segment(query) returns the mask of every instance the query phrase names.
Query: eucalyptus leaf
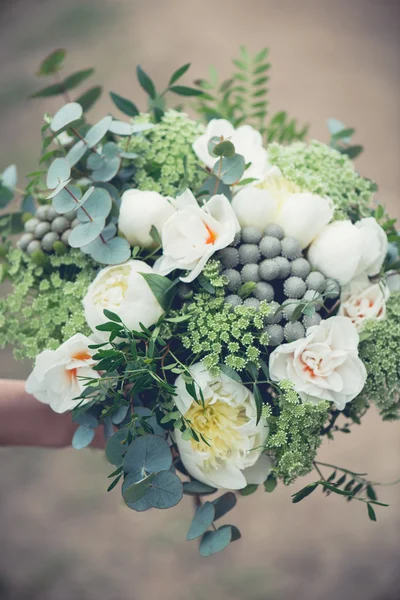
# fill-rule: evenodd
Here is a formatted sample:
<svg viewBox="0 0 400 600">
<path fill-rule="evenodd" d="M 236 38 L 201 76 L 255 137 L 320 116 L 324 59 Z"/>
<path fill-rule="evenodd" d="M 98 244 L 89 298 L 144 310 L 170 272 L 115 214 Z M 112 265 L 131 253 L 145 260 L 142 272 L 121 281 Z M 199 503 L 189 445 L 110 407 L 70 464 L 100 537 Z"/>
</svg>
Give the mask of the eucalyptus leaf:
<svg viewBox="0 0 400 600">
<path fill-rule="evenodd" d="M 95 221 L 97 220 L 104 221 L 110 213 L 112 202 L 110 195 L 104 188 L 90 187 L 80 202 L 80 205 L 84 204 L 84 209 L 80 208 L 77 212 L 77 216 L 82 223 L 90 222 L 91 219 Z"/>
<path fill-rule="evenodd" d="M 1 181 L 3 185 L 11 190 L 15 190 L 14 189 L 17 184 L 17 170 L 16 165 L 12 164 L 7 167 L 3 172 L 0 178 Z"/>
<path fill-rule="evenodd" d="M 197 538 L 201 536 L 206 532 L 213 522 L 215 518 L 215 506 L 210 502 L 205 502 L 205 503 L 197 507 L 196 511 L 187 535 L 186 539 L 189 541 Z"/>
<path fill-rule="evenodd" d="M 146 494 L 149 488 L 150 482 L 154 478 L 154 474 L 151 474 L 138 481 L 136 477 L 132 474 L 129 474 L 125 479 L 122 488 L 122 493 L 124 499 L 127 504 L 132 504 L 137 502 L 143 498 Z"/>
<path fill-rule="evenodd" d="M 129 243 L 125 239 L 118 237 L 113 237 L 110 239 L 104 239 L 104 241 L 100 237 L 89 244 L 81 248 L 82 251 L 90 255 L 96 262 L 108 265 L 124 263 L 130 258 L 131 250 Z M 101 236 L 104 238 L 104 230 Z"/>
<path fill-rule="evenodd" d="M 200 543 L 199 551 L 201 556 L 206 557 L 212 555 L 221 551 L 228 546 L 232 539 L 232 530 L 229 525 L 225 525 L 215 531 L 207 531 L 204 535 Z"/>
<path fill-rule="evenodd" d="M 92 441 L 94 437 L 95 433 L 94 428 L 83 425 L 80 425 L 76 430 L 73 436 L 72 440 L 72 444 L 73 448 L 78 449 L 76 450 L 82 449 L 88 446 Z"/>
<path fill-rule="evenodd" d="M 80 119 L 83 114 L 83 110 L 80 104 L 75 102 L 71 102 L 66 104 L 62 107 L 59 110 L 54 116 L 51 122 L 50 127 L 53 132 L 56 132 L 62 129 L 68 125 Z"/>
<path fill-rule="evenodd" d="M 213 504 L 215 508 L 215 512 L 214 521 L 222 517 L 226 514 L 236 506 L 237 500 L 236 496 L 233 492 L 229 491 L 213 501 Z"/>
<path fill-rule="evenodd" d="M 121 158 L 118 156 L 110 159 L 106 157 L 103 164 L 100 168 L 93 170 L 92 174 L 92 178 L 94 182 L 107 182 L 113 179 L 117 174 L 119 170 L 121 163 Z"/>
<path fill-rule="evenodd" d="M 120 429 L 110 437 L 106 445 L 105 452 L 107 460 L 112 464 L 116 466 L 121 466 L 123 461 L 123 455 L 125 454 L 127 447 L 126 441 L 129 429 L 125 428 Z"/>
<path fill-rule="evenodd" d="M 183 483 L 183 490 L 185 494 L 192 495 L 209 495 L 215 493 L 217 489 L 208 485 L 203 483 L 196 480 L 191 481 Z"/>
<path fill-rule="evenodd" d="M 179 503 L 183 496 L 183 490 L 182 483 L 177 475 L 168 470 L 166 470 L 155 474 L 146 493 L 146 499 L 153 508 L 164 509 L 170 508 Z"/>
<path fill-rule="evenodd" d="M 171 451 L 167 442 L 159 436 L 153 435 L 145 435 L 134 440 L 130 445 L 126 453 L 123 463 L 123 467 L 125 472 L 133 471 L 143 473 L 155 473 L 161 471 L 168 470 L 172 463 L 172 458 Z"/>
<path fill-rule="evenodd" d="M 76 415 L 73 414 L 73 421 L 79 424 L 79 425 L 91 428 L 96 428 L 99 424 L 98 419 L 93 415 L 88 412 L 80 412 Z"/>
<path fill-rule="evenodd" d="M 11 190 L 0 182 L 0 208 L 2 209 L 6 207 L 13 199 L 14 195 L 13 191 Z"/>
<path fill-rule="evenodd" d="M 66 188 L 63 189 L 53 197 L 52 204 L 57 213 L 62 214 L 69 212 L 75 209 L 78 203 L 74 200 L 73 195 L 78 201 L 81 199 L 82 195 L 81 189 L 78 186 L 72 185 L 68 187 L 71 193 L 68 192 Z"/>
<path fill-rule="evenodd" d="M 65 158 L 58 157 L 54 160 L 49 169 L 47 175 L 46 184 L 49 189 L 53 189 L 57 187 L 60 183 L 65 182 L 70 176 L 71 170 L 70 166 Z"/>
<path fill-rule="evenodd" d="M 67 161 L 71 168 L 76 165 L 79 161 L 85 154 L 87 152 L 88 148 L 84 141 L 79 140 L 68 152 L 65 158 Z"/>
<path fill-rule="evenodd" d="M 106 116 L 93 126 L 89 130 L 86 134 L 84 138 L 86 143 L 89 148 L 93 147 L 101 141 L 109 129 L 112 122 L 112 116 Z"/>
<path fill-rule="evenodd" d="M 60 182 L 57 186 L 46 198 L 47 199 L 51 199 L 61 192 L 66 186 L 70 183 L 71 179 L 67 179 L 67 180 Z"/>
<path fill-rule="evenodd" d="M 95 220 L 86 222 L 79 225 L 73 228 L 69 236 L 68 241 L 69 245 L 73 248 L 79 248 L 88 244 L 95 240 L 101 233 L 104 228 L 105 224 L 105 219 L 97 219 Z"/>
<path fill-rule="evenodd" d="M 112 422 L 117 425 L 118 425 L 123 422 L 129 410 L 129 406 L 127 405 L 122 405 L 113 413 L 112 418 Z"/>
<path fill-rule="evenodd" d="M 235 154 L 235 155 L 229 158 L 224 157 L 219 159 L 215 164 L 213 168 L 214 173 L 223 183 L 227 185 L 231 185 L 239 181 L 243 175 L 245 168 L 245 161 L 243 156 L 239 154 Z"/>
</svg>

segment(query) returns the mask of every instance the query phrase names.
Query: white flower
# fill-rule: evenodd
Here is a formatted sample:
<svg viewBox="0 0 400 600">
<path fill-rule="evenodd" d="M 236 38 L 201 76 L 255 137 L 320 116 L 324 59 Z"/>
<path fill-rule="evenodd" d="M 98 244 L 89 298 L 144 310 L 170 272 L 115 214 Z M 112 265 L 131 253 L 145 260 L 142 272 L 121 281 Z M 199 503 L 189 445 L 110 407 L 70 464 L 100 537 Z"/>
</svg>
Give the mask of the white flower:
<svg viewBox="0 0 400 600">
<path fill-rule="evenodd" d="M 303 249 L 307 247 L 320 232 L 330 221 L 333 215 L 333 205 L 330 199 L 299 190 L 296 185 L 284 178 L 278 168 L 272 168 L 264 181 L 255 187 L 247 186 L 237 192 L 232 201 L 232 205 L 241 226 L 254 226 L 263 229 L 270 223 L 280 224 L 286 235 L 298 239 Z"/>
<path fill-rule="evenodd" d="M 201 389 L 204 400 L 204 407 L 196 402 L 188 393 L 184 379 L 180 376 L 175 383 L 177 395 L 175 399 L 177 407 L 183 416 L 190 421 L 193 429 L 204 436 L 209 445 L 203 441 L 183 440 L 181 432 L 176 429 L 176 440 L 182 461 L 188 472 L 199 481 L 218 488 L 241 489 L 250 483 L 264 483 L 271 468 L 271 462 L 267 456 L 261 454 L 262 447 L 268 435 L 268 427 L 263 417 L 256 425 L 256 406 L 253 394 L 243 385 L 222 374 L 214 379 L 200 362 L 190 367 L 190 372 L 195 382 L 199 399 Z"/>
<path fill-rule="evenodd" d="M 338 314 L 351 319 L 357 330 L 361 331 L 367 320 L 371 319 L 376 320 L 384 319 L 386 314 L 386 302 L 390 294 L 389 289 L 386 284 L 382 283 L 371 284 L 367 276 L 364 275 L 352 280 L 342 291 L 340 308 Z"/>
<path fill-rule="evenodd" d="M 108 341 L 109 332 L 100 332 L 95 327 L 107 321 L 103 311 L 107 309 L 117 314 L 128 328 L 138 331 L 140 322 L 147 327 L 155 324 L 163 312 L 162 308 L 141 273 L 152 273 L 153 269 L 145 263 L 139 260 L 130 260 L 125 263 L 104 268 L 100 270 L 94 281 L 90 285 L 86 295 L 83 300 L 84 312 L 87 323 L 97 337 Z"/>
<path fill-rule="evenodd" d="M 200 208 L 190 189 L 186 191 L 176 199 L 175 203 L 177 210 L 167 221 L 164 225 L 162 231 L 163 256 L 155 264 L 154 269 L 162 275 L 166 275 L 175 269 L 187 270 L 192 272 L 186 277 L 180 279 L 185 282 L 191 282 L 200 274 L 207 262 L 215 252 L 229 245 L 233 240 L 236 232 L 240 229 L 237 219 L 227 198 L 222 195 L 213 196 L 209 201 Z"/>
<path fill-rule="evenodd" d="M 328 277 L 338 280 L 341 285 L 346 285 L 355 277 L 362 274 L 375 275 L 380 271 L 387 251 L 387 240 L 386 235 L 375 219 L 371 217 L 360 221 L 353 225 L 350 220 L 336 221 L 326 226 L 314 240 L 308 251 L 308 258 L 312 265 Z"/>
<path fill-rule="evenodd" d="M 153 191 L 143 191 L 131 189 L 124 192 L 121 199 L 121 204 L 118 223 L 120 232 L 121 231 L 132 246 L 138 245 L 142 248 L 149 248 L 157 246 L 150 234 L 152 226 L 156 227 L 159 232 L 161 232 L 163 225 L 175 210 L 169 200 L 158 193 Z"/>
<path fill-rule="evenodd" d="M 208 142 L 213 137 L 222 137 L 230 141 L 234 144 L 236 153 L 243 156 L 246 164 L 251 163 L 249 167 L 244 173 L 243 178 L 253 178 L 261 181 L 265 177 L 269 167 L 268 162 L 268 154 L 263 145 L 263 140 L 261 134 L 251 126 L 247 125 L 242 125 L 236 130 L 230 122 L 224 119 L 214 119 L 209 122 L 205 133 L 196 140 L 193 144 L 193 150 L 201 161 L 208 167 L 212 169 L 218 158 L 212 157 L 208 151 Z"/>
<path fill-rule="evenodd" d="M 367 375 L 366 369 L 358 354 L 359 337 L 356 329 L 351 320 L 340 316 L 325 319 L 317 326 L 309 327 L 306 337 L 287 344 L 283 344 L 274 350 L 270 356 L 269 365 L 271 380 L 276 381 L 287 380 L 291 381 L 302 400 L 316 403 L 322 400 L 332 401 L 338 410 L 343 410 L 346 404 L 357 396 L 363 389 Z"/>
<path fill-rule="evenodd" d="M 385 259 L 388 249 L 388 241 L 387 236 L 383 228 L 379 225 L 374 217 L 367 218 L 364 218 L 354 224 L 363 233 L 363 245 L 362 258 L 358 268 L 359 273 L 364 272 L 368 275 L 371 276 L 379 274 Z"/>
<path fill-rule="evenodd" d="M 99 372 L 93 369 L 95 362 L 92 357 L 96 351 L 87 347 L 94 342 L 82 334 L 76 334 L 64 343 L 56 350 L 46 350 L 40 353 L 36 359 L 34 369 L 26 381 L 26 391 L 34 396 L 41 402 L 49 405 L 56 413 L 63 413 L 72 409 L 78 405 L 80 401 L 74 400 L 79 397 L 85 388 L 85 380 L 80 378 L 100 378 Z"/>
</svg>

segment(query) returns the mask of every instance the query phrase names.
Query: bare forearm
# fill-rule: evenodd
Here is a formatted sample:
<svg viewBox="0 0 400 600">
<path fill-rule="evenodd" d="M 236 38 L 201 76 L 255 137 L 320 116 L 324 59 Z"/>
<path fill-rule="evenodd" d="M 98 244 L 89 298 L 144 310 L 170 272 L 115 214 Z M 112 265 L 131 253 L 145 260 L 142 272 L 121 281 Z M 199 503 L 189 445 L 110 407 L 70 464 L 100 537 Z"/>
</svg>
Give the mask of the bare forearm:
<svg viewBox="0 0 400 600">
<path fill-rule="evenodd" d="M 72 422 L 70 413 L 60 414 L 53 412 L 49 406 L 41 403 L 25 392 L 25 382 L 16 380 L 0 380 L 0 446 L 30 446 L 53 447 L 64 447 L 70 445 L 73 434 L 76 427 Z M 102 445 L 102 432 L 98 429 L 93 444 L 98 447 Z"/>
</svg>

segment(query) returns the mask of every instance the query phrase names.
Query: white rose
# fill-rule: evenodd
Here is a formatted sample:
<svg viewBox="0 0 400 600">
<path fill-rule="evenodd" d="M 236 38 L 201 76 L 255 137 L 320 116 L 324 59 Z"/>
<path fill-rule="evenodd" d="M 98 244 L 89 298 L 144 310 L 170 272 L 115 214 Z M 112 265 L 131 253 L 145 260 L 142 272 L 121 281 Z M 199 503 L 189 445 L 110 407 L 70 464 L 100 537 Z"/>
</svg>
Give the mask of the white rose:
<svg viewBox="0 0 400 600">
<path fill-rule="evenodd" d="M 155 247 L 156 244 L 150 234 L 152 226 L 156 227 L 159 232 L 169 217 L 174 213 L 175 209 L 168 199 L 156 192 L 152 191 L 143 191 L 131 189 L 124 192 L 121 199 L 121 203 L 118 226 L 120 230 L 132 246 L 138 245 L 142 248 L 148 248 Z"/>
<path fill-rule="evenodd" d="M 340 316 L 325 319 L 317 326 L 309 327 L 306 337 L 287 344 L 283 344 L 274 350 L 270 356 L 269 364 L 270 374 L 272 381 L 290 380 L 303 401 L 310 401 L 316 403 L 322 400 L 332 401 L 338 410 L 343 410 L 346 404 L 357 396 L 363 389 L 367 376 L 366 368 L 358 355 L 358 349 L 359 337 L 356 329 L 351 320 Z"/>
<path fill-rule="evenodd" d="M 81 334 L 76 334 L 64 343 L 56 350 L 45 350 L 37 356 L 34 368 L 26 382 L 26 391 L 41 402 L 49 405 L 56 413 L 63 413 L 76 407 L 79 403 L 76 398 L 80 396 L 85 388 L 85 378 L 100 378 L 99 372 L 92 368 L 95 363 L 92 357 L 96 351 L 89 348 L 93 341 Z M 90 401 L 89 397 L 84 403 Z"/>
<path fill-rule="evenodd" d="M 263 145 L 263 140 L 261 134 L 251 126 L 247 125 L 242 125 L 236 130 L 230 122 L 224 119 L 214 119 L 209 122 L 205 133 L 196 140 L 193 144 L 193 150 L 201 161 L 208 167 L 212 169 L 218 158 L 212 157 L 208 151 L 208 142 L 213 137 L 222 137 L 230 141 L 234 144 L 236 153 L 243 156 L 246 164 L 251 163 L 249 167 L 244 173 L 243 178 L 253 178 L 261 181 L 265 176 L 269 168 L 268 161 L 268 154 Z"/>
<path fill-rule="evenodd" d="M 187 392 L 184 379 L 180 376 L 175 382 L 177 396 L 174 398 L 178 409 L 185 418 L 190 421 L 193 429 L 204 436 L 209 445 L 201 440 L 197 442 L 192 439 L 184 441 L 180 431 L 176 429 L 176 440 L 182 461 L 188 472 L 199 481 L 218 488 L 241 489 L 250 483 L 264 483 L 272 466 L 269 458 L 261 453 L 262 447 L 268 436 L 268 425 L 263 417 L 256 425 L 256 406 L 253 394 L 243 385 L 223 374 L 213 379 L 202 363 L 197 363 L 189 369 L 197 389 L 202 391 L 205 407 L 197 403 Z"/>
<path fill-rule="evenodd" d="M 384 319 L 386 314 L 386 302 L 390 295 L 389 288 L 383 283 L 371 284 L 367 276 L 365 275 L 354 279 L 342 291 L 341 298 L 341 302 L 338 315 L 350 318 L 357 330 L 361 331 L 367 320 L 371 319 L 376 320 Z"/>
<path fill-rule="evenodd" d="M 247 186 L 237 192 L 232 201 L 232 206 L 240 223 L 241 227 L 254 226 L 263 229 L 270 223 L 280 224 L 286 235 L 297 238 L 303 248 L 307 247 L 312 241 L 330 221 L 333 215 L 333 204 L 330 199 L 309 193 L 303 193 L 291 182 L 283 177 L 279 169 L 272 168 L 263 182 L 255 187 Z"/>
<path fill-rule="evenodd" d="M 133 330 L 139 330 L 139 322 L 147 327 L 154 325 L 163 313 L 163 310 L 141 273 L 152 273 L 153 269 L 143 261 L 137 260 L 130 260 L 125 263 L 104 268 L 100 270 L 94 281 L 90 285 L 86 295 L 83 300 L 85 318 L 89 326 L 97 336 L 108 341 L 109 333 L 97 331 L 96 327 L 106 321 L 103 310 L 107 309 L 119 315 L 126 326 Z"/>
<path fill-rule="evenodd" d="M 207 262 L 215 252 L 227 246 L 233 241 L 235 234 L 240 228 L 234 212 L 231 205 L 226 197 L 222 195 L 214 196 L 200 208 L 190 189 L 186 191 L 175 200 L 177 210 L 164 225 L 162 231 L 163 256 L 155 264 L 154 269 L 162 275 L 166 275 L 175 269 L 187 270 L 192 272 L 186 277 L 180 279 L 185 282 L 191 282 L 200 274 Z"/>
<path fill-rule="evenodd" d="M 373 217 L 363 218 L 354 225 L 363 233 L 363 247 L 362 258 L 358 268 L 359 273 L 365 272 L 367 275 L 371 276 L 379 274 L 388 251 L 388 241 L 386 233 Z"/>
</svg>

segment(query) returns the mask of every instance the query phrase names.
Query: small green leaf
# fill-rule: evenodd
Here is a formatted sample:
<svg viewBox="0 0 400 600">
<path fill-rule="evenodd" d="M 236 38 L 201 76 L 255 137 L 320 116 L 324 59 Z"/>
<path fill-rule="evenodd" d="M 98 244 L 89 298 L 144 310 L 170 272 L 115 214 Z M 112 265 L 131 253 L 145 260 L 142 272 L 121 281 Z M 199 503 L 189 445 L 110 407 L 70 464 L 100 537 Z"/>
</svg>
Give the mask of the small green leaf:
<svg viewBox="0 0 400 600">
<path fill-rule="evenodd" d="M 238 291 L 238 295 L 243 299 L 244 299 L 250 296 L 255 288 L 257 284 L 256 282 L 249 281 L 243 284 L 242 284 Z"/>
<path fill-rule="evenodd" d="M 276 489 L 277 485 L 277 479 L 273 476 L 269 476 L 267 480 L 264 482 L 264 486 L 265 490 L 267 493 L 271 493 Z"/>
<path fill-rule="evenodd" d="M 174 84 L 177 80 L 183 76 L 190 67 L 192 65 L 189 63 L 187 63 L 176 70 L 171 76 L 169 80 L 168 86 L 170 86 Z"/>
<path fill-rule="evenodd" d="M 368 498 L 369 498 L 374 501 L 378 500 L 377 499 L 377 496 L 375 491 L 372 485 L 367 485 L 366 491 Z"/>
<path fill-rule="evenodd" d="M 237 499 L 235 494 L 230 491 L 225 493 L 221 496 L 213 501 L 213 504 L 215 508 L 215 512 L 214 521 L 222 517 L 235 507 L 237 503 Z"/>
<path fill-rule="evenodd" d="M 206 532 L 213 522 L 215 518 L 215 506 L 210 502 L 206 502 L 197 508 L 189 530 L 186 539 L 189 541 L 197 538 L 201 536 Z"/>
<path fill-rule="evenodd" d="M 185 494 L 192 495 L 209 495 L 215 493 L 217 489 L 207 485 L 203 483 L 196 480 L 191 480 L 193 481 L 183 483 L 183 490 Z"/>
<path fill-rule="evenodd" d="M 254 383 L 253 386 L 253 392 L 255 400 L 256 406 L 257 415 L 256 420 L 256 425 L 259 422 L 261 417 L 263 404 L 262 397 L 261 393 L 256 383 Z"/>
<path fill-rule="evenodd" d="M 61 70 L 67 52 L 63 49 L 57 49 L 49 54 L 42 62 L 37 73 L 36 72 L 37 76 L 47 76 L 52 75 L 56 73 Z"/>
<path fill-rule="evenodd" d="M 371 504 L 369 502 L 367 505 L 368 513 L 368 515 L 371 521 L 377 522 L 376 521 L 376 515 L 374 510 Z"/>
<path fill-rule="evenodd" d="M 92 108 L 92 107 L 97 101 L 101 95 L 103 90 L 102 86 L 95 86 L 90 88 L 76 99 L 76 102 L 81 105 L 84 112 L 86 112 Z"/>
<path fill-rule="evenodd" d="M 49 171 L 48 169 L 46 184 L 49 189 L 53 189 L 57 187 L 60 183 L 65 182 L 70 177 L 71 169 L 68 163 L 65 158 L 56 158 L 50 166 Z"/>
<path fill-rule="evenodd" d="M 232 142 L 228 140 L 223 140 L 225 141 L 220 142 L 214 146 L 213 151 L 214 155 L 220 157 L 232 158 L 235 154 L 235 147 Z"/>
<path fill-rule="evenodd" d="M 170 508 L 179 503 L 183 495 L 183 490 L 182 483 L 176 474 L 168 470 L 164 470 L 155 474 L 146 493 L 146 501 L 155 508 L 162 509 Z"/>
<path fill-rule="evenodd" d="M 168 443 L 160 437 L 155 435 L 147 435 L 135 439 L 130 445 L 126 453 L 123 463 L 124 470 L 127 472 L 132 471 L 139 472 L 154 473 L 170 469 L 172 462 L 172 455 Z"/>
<path fill-rule="evenodd" d="M 110 96 L 112 100 L 118 109 L 125 114 L 130 117 L 134 117 L 138 115 L 139 111 L 135 104 L 131 101 L 113 92 L 110 92 Z"/>
<path fill-rule="evenodd" d="M 218 365 L 222 372 L 231 379 L 237 382 L 241 383 L 242 379 L 238 372 L 232 368 L 222 363 Z"/>
<path fill-rule="evenodd" d="M 149 474 L 138 481 L 135 475 L 128 474 L 124 481 L 122 489 L 122 493 L 124 500 L 127 504 L 137 502 L 143 498 L 147 492 L 149 488 L 150 483 L 154 477 L 154 474 Z"/>
<path fill-rule="evenodd" d="M 245 161 L 243 156 L 239 154 L 236 154 L 230 158 L 226 158 L 224 157 L 215 163 L 213 170 L 214 174 L 225 184 L 230 185 L 234 184 L 240 180 L 243 175 L 246 166 Z"/>
<path fill-rule="evenodd" d="M 158 302 L 163 309 L 166 310 L 168 309 L 172 296 L 172 291 L 171 286 L 172 282 L 166 277 L 153 273 L 140 273 L 146 281 Z"/>
<path fill-rule="evenodd" d="M 129 429 L 125 428 L 120 429 L 110 437 L 106 445 L 105 452 L 107 460 L 112 464 L 118 467 L 122 465 L 123 459 L 123 455 L 125 454 L 127 447 L 126 441 Z"/>
<path fill-rule="evenodd" d="M 81 70 L 72 74 L 65 79 L 63 83 L 64 90 L 70 90 L 80 85 L 84 81 L 91 76 L 94 72 L 94 68 L 88 68 L 90 69 Z"/>
<path fill-rule="evenodd" d="M 246 487 L 240 490 L 240 494 L 243 496 L 247 496 L 252 494 L 256 492 L 258 488 L 258 485 L 256 484 L 248 484 Z"/>
<path fill-rule="evenodd" d="M 353 145 L 355 146 L 350 146 L 344 149 L 339 149 L 342 154 L 346 154 L 349 158 L 354 159 L 360 155 L 363 152 L 364 148 L 362 145 Z"/>
<path fill-rule="evenodd" d="M 299 502 L 311 494 L 318 486 L 320 482 L 315 482 L 306 486 L 302 489 L 292 495 L 292 503 L 297 503 Z"/>
<path fill-rule="evenodd" d="M 93 126 L 88 131 L 85 136 L 85 142 L 90 149 L 100 142 L 107 132 L 112 122 L 112 116 L 106 116 Z"/>
<path fill-rule="evenodd" d="M 104 309 L 103 312 L 106 317 L 111 321 L 119 323 L 122 323 L 122 319 L 115 313 L 107 309 Z"/>
<path fill-rule="evenodd" d="M 75 102 L 71 102 L 66 104 L 58 110 L 58 111 L 54 116 L 51 122 L 50 127 L 53 132 L 56 132 L 62 129 L 66 126 L 78 120 L 82 117 L 83 111 L 81 105 Z"/>
<path fill-rule="evenodd" d="M 139 64 L 136 69 L 137 77 L 141 86 L 152 99 L 155 99 L 157 95 L 155 87 L 153 82 L 149 76 L 145 72 Z"/>
<path fill-rule="evenodd" d="M 73 436 L 72 440 L 72 444 L 73 448 L 78 449 L 82 449 L 88 446 L 92 441 L 94 437 L 95 433 L 94 428 L 81 425 L 76 430 Z"/>
<path fill-rule="evenodd" d="M 232 530 L 229 525 L 225 525 L 215 531 L 207 531 L 201 540 L 200 545 L 199 551 L 201 556 L 205 557 L 210 556 L 221 551 L 228 546 L 232 539 Z"/>
<path fill-rule="evenodd" d="M 177 85 L 179 86 L 173 86 L 169 87 L 169 90 L 179 95 L 187 97 L 199 96 L 203 95 L 203 91 L 198 89 L 192 88 L 185 86 L 181 86 Z"/>
<path fill-rule="evenodd" d="M 120 264 L 126 262 L 129 258 L 131 254 L 131 250 L 128 241 L 120 237 L 109 237 L 105 235 L 106 228 L 99 237 L 89 244 L 81 248 L 81 250 L 88 254 L 97 262 L 108 265 L 115 264 Z"/>
</svg>

